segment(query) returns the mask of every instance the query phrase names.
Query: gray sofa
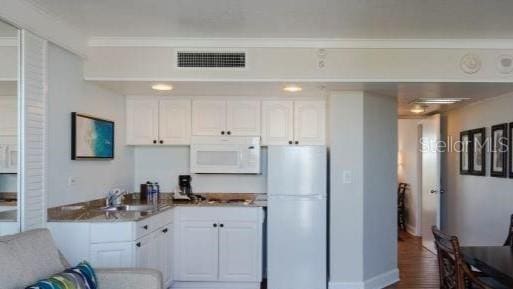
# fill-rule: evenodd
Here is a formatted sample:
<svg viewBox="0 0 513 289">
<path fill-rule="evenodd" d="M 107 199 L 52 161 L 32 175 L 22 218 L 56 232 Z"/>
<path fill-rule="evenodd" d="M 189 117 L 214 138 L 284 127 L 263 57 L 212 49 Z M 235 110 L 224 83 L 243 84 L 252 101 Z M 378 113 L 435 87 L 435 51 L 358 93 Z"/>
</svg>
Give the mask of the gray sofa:
<svg viewBox="0 0 513 289">
<path fill-rule="evenodd" d="M 56 247 L 49 231 L 45 229 L 38 229 L 14 235 L 0 237 L 0 289 L 17 289 L 24 288 L 41 279 L 48 277 L 53 274 L 58 273 L 69 267 L 69 263 L 65 260 Z M 99 280 L 99 289 L 162 289 L 162 277 L 160 272 L 148 269 L 125 269 L 95 269 Z"/>
</svg>

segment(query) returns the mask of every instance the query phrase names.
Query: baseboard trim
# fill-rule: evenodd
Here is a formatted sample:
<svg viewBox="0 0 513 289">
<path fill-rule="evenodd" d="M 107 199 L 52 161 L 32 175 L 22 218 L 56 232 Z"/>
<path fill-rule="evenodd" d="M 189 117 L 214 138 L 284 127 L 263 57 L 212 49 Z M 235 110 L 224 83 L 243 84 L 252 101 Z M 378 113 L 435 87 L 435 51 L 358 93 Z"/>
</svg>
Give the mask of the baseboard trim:
<svg viewBox="0 0 513 289">
<path fill-rule="evenodd" d="M 416 227 L 413 226 L 408 224 L 406 227 L 406 231 L 413 236 L 419 237 L 420 236 L 417 232 Z"/>
<path fill-rule="evenodd" d="M 378 275 L 374 277 L 361 282 L 329 282 L 328 288 L 331 289 L 381 289 L 399 282 L 399 269 L 395 269 L 388 272 Z"/>
<path fill-rule="evenodd" d="M 171 289 L 179 288 L 194 289 L 260 289 L 260 282 L 183 282 L 179 281 L 174 283 L 171 287 Z"/>
</svg>

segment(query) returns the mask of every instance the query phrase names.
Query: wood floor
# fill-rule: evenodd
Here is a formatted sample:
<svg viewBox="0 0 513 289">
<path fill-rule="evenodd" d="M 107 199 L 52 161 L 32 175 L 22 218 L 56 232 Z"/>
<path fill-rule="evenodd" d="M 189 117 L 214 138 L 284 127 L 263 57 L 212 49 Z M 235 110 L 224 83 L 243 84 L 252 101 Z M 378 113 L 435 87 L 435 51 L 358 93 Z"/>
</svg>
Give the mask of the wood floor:
<svg viewBox="0 0 513 289">
<path fill-rule="evenodd" d="M 436 255 L 422 247 L 420 238 L 412 236 L 406 233 L 400 233 L 400 240 L 398 243 L 398 262 L 400 273 L 400 282 L 395 285 L 389 287 L 386 289 L 439 289 L 438 267 Z"/>
</svg>

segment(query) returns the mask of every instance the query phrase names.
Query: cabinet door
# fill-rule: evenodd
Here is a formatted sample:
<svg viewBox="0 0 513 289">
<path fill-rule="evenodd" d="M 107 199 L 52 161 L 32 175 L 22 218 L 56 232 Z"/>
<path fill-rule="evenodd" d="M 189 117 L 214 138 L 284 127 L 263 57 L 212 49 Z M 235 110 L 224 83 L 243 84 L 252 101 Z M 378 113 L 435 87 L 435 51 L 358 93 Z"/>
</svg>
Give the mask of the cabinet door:
<svg viewBox="0 0 513 289">
<path fill-rule="evenodd" d="M 137 99 L 127 98 L 127 114 L 126 118 L 127 124 L 127 145 L 148 145 L 156 143 L 158 139 L 158 126 L 159 118 L 158 116 L 159 104 L 158 100 L 154 98 L 144 99 Z"/>
<path fill-rule="evenodd" d="M 264 101 L 262 104 L 263 115 L 262 128 L 263 126 L 262 139 L 262 145 L 283 145 L 287 144 L 291 141 L 293 141 L 293 101 Z"/>
<path fill-rule="evenodd" d="M 139 239 L 135 241 L 135 259 L 136 267 L 141 268 L 149 268 L 159 270 L 160 260 L 159 258 L 160 256 L 157 251 L 157 242 L 159 235 L 158 231 Z"/>
<path fill-rule="evenodd" d="M 296 101 L 294 105 L 294 136 L 299 145 L 325 145 L 326 107 L 325 101 Z"/>
<path fill-rule="evenodd" d="M 260 136 L 261 115 L 260 108 L 260 101 L 228 101 L 227 106 L 226 123 L 227 123 L 226 127 L 228 134 L 238 136 Z"/>
<path fill-rule="evenodd" d="M 224 281 L 257 282 L 261 281 L 262 262 L 261 258 L 262 242 L 262 238 L 256 222 L 227 222 L 221 221 L 222 226 L 219 230 L 219 280 Z"/>
<path fill-rule="evenodd" d="M 17 98 L 14 96 L 7 99 L 0 99 L 0 136 L 17 136 L 17 118 L 18 116 L 17 111 Z"/>
<path fill-rule="evenodd" d="M 221 135 L 222 132 L 226 132 L 226 101 L 217 101 L 199 100 L 197 101 L 193 101 L 192 106 L 192 135 Z"/>
<path fill-rule="evenodd" d="M 90 260 L 94 267 L 110 268 L 129 267 L 134 267 L 133 253 L 134 247 L 133 242 L 118 242 L 116 243 L 102 243 L 92 244 L 90 248 Z"/>
<path fill-rule="evenodd" d="M 181 100 L 161 99 L 159 103 L 159 143 L 166 145 L 185 145 L 190 144 L 191 126 L 191 105 L 190 100 Z"/>
<path fill-rule="evenodd" d="M 176 279 L 178 281 L 214 281 L 218 280 L 218 228 L 213 226 L 217 221 L 183 221 L 178 224 L 178 243 L 176 247 L 177 256 L 175 265 L 178 273 Z"/>
<path fill-rule="evenodd" d="M 159 229 L 154 239 L 156 244 L 156 254 L 160 256 L 156 259 L 159 261 L 158 270 L 162 272 L 164 285 L 169 286 L 172 282 L 172 263 L 173 259 L 172 252 L 173 245 L 172 238 L 172 230 L 171 223 Z"/>
</svg>

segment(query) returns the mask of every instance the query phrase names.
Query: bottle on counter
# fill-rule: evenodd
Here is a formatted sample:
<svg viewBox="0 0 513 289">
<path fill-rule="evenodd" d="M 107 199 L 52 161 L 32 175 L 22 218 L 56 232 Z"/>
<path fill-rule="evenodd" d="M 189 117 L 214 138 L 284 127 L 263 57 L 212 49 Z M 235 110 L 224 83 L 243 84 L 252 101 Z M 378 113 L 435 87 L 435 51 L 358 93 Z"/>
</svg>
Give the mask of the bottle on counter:
<svg viewBox="0 0 513 289">
<path fill-rule="evenodd" d="M 160 186 L 158 182 L 155 182 L 154 185 L 155 190 L 155 194 L 154 198 L 158 201 L 160 198 Z"/>
<path fill-rule="evenodd" d="M 147 186 L 147 200 L 148 202 L 152 202 L 153 201 L 154 191 L 154 187 L 153 183 L 152 183 L 149 181 L 148 180 L 146 184 Z"/>
</svg>

